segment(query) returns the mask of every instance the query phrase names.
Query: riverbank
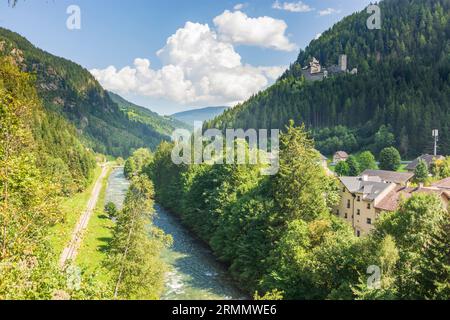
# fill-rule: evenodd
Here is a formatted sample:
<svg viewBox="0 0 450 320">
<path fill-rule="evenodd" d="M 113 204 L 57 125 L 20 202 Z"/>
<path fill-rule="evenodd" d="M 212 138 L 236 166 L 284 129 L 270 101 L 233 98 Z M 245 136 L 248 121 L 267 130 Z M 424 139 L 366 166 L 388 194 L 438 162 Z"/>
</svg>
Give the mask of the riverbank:
<svg viewBox="0 0 450 320">
<path fill-rule="evenodd" d="M 52 227 L 49 233 L 49 241 L 55 253 L 59 256 L 62 252 L 63 249 L 71 239 L 72 233 L 79 218 L 86 208 L 87 204 L 89 200 L 96 182 L 100 176 L 102 170 L 101 166 L 97 166 L 94 172 L 92 182 L 86 190 L 81 193 L 76 194 L 68 198 L 62 198 L 60 209 L 64 219 Z"/>
<path fill-rule="evenodd" d="M 98 201 L 85 233 L 84 239 L 79 249 L 78 255 L 74 263 L 90 274 L 94 274 L 96 279 L 97 280 L 106 283 L 109 279 L 108 271 L 103 266 L 103 262 L 106 258 L 114 227 L 114 223 L 104 211 L 106 194 L 107 194 L 108 183 L 112 175 L 116 169 L 112 169 L 112 165 L 109 165 L 108 172 L 102 181 L 102 185 Z"/>
</svg>

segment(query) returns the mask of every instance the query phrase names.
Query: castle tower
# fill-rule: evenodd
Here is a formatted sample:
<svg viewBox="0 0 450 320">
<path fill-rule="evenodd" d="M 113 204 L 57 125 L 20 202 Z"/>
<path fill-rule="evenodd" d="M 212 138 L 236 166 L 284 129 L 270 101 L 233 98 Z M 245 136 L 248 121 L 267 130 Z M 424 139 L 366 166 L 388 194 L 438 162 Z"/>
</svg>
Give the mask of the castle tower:
<svg viewBox="0 0 450 320">
<path fill-rule="evenodd" d="M 339 58 L 339 67 L 340 71 L 346 72 L 348 68 L 347 61 L 347 55 L 343 54 L 345 55 L 340 55 Z"/>
<path fill-rule="evenodd" d="M 321 71 L 321 66 L 319 61 L 315 58 L 313 58 L 313 59 L 310 63 L 310 73 L 313 74 L 320 73 Z"/>
</svg>

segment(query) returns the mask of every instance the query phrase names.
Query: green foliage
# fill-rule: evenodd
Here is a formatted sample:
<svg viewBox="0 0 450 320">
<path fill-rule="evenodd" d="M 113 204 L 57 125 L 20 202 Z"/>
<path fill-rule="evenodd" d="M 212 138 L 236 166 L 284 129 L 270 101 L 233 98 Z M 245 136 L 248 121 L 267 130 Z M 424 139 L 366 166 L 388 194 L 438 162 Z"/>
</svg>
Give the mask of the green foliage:
<svg viewBox="0 0 450 320">
<path fill-rule="evenodd" d="M 160 252 L 171 243 L 171 238 L 165 235 L 162 231 L 151 224 L 151 220 L 153 213 L 153 184 L 143 175 L 134 177 L 126 198 L 123 210 L 118 213 L 107 264 L 113 275 L 114 299 L 134 299 L 153 300 L 158 299 L 163 289 L 163 283 L 166 267 L 160 259 Z"/>
<path fill-rule="evenodd" d="M 124 166 L 124 173 L 127 178 L 130 179 L 134 176 L 141 174 L 143 168 L 150 164 L 153 156 L 150 150 L 141 148 L 135 151 L 132 156 L 127 159 Z"/>
<path fill-rule="evenodd" d="M 401 164 L 401 158 L 400 154 L 397 149 L 393 147 L 389 147 L 382 150 L 379 157 L 380 167 L 380 169 L 385 170 L 392 171 L 396 171 L 400 168 Z"/>
<path fill-rule="evenodd" d="M 450 155 L 443 160 L 437 160 L 433 162 L 431 168 L 431 172 L 436 179 L 444 179 L 448 177 L 450 177 Z"/>
<path fill-rule="evenodd" d="M 341 161 L 336 165 L 335 170 L 335 171 L 338 176 L 350 176 L 350 169 L 348 163 L 345 161 Z"/>
<path fill-rule="evenodd" d="M 362 172 L 368 169 L 370 170 L 374 170 L 378 168 L 377 167 L 375 156 L 369 151 L 364 151 L 366 152 L 362 152 L 358 157 L 359 168 L 361 172 Z"/>
<path fill-rule="evenodd" d="M 316 146 L 318 150 L 325 154 L 331 155 L 338 151 L 343 150 L 350 152 L 357 151 L 360 147 L 356 137 L 355 132 L 344 126 L 335 126 L 337 127 L 325 128 L 313 131 L 313 137 L 316 142 Z"/>
<path fill-rule="evenodd" d="M 423 183 L 424 182 L 428 179 L 429 173 L 428 166 L 425 161 L 421 160 L 420 160 L 414 171 L 415 177 L 414 177 L 416 181 Z"/>
<path fill-rule="evenodd" d="M 345 146 L 350 149 L 340 148 L 349 152 L 370 148 L 376 154 L 385 146 L 394 146 L 400 149 L 404 156 L 415 157 L 431 149 L 430 135 L 433 128 L 441 129 L 442 135 L 440 141 L 442 150 L 450 150 L 450 102 L 448 93 L 450 89 L 450 61 L 449 57 L 450 39 L 448 26 L 450 7 L 448 0 L 402 0 L 398 1 L 383 1 L 379 3 L 383 17 L 382 29 L 368 31 L 366 25 L 368 15 L 365 10 L 347 17 L 322 34 L 320 38 L 311 42 L 289 69 L 274 85 L 208 123 L 205 127 L 272 129 L 284 128 L 291 118 L 298 124 L 304 123 L 307 127 L 315 130 L 345 126 L 352 132 L 357 143 L 354 147 L 343 140 L 353 140 L 349 135 L 343 136 L 335 134 L 325 135 L 315 139 L 319 150 L 325 154 L 332 154 L 336 146 Z M 347 54 L 350 68 L 358 67 L 358 75 L 335 76 L 319 82 L 305 82 L 301 72 L 313 56 L 318 58 L 325 67 L 336 63 L 340 54 Z M 422 44 L 421 39 L 427 39 Z"/>
<path fill-rule="evenodd" d="M 50 145 L 59 145 L 60 141 L 50 143 L 35 137 L 36 113 L 45 121 L 31 76 L 22 72 L 7 59 L 0 59 L 0 299 L 51 299 L 61 295 L 68 299 L 103 298 L 102 289 L 92 282 L 86 281 L 81 288 L 69 288 L 64 272 L 59 268 L 54 254 L 47 240 L 50 227 L 60 218 L 58 203 L 61 185 L 48 176 L 52 164 L 39 161 L 42 157 L 51 158 L 58 154 L 45 148 Z M 67 164 L 62 158 L 53 158 L 62 167 Z M 76 154 L 74 149 L 73 159 L 83 159 L 83 154 Z M 67 185 L 74 183 L 70 174 L 67 178 Z M 85 173 L 89 175 L 89 166 L 86 162 Z M 72 168 L 78 168 L 74 162 Z M 62 149 L 60 155 L 67 151 Z M 60 129 L 71 127 L 66 125 Z M 83 182 L 82 176 L 78 180 Z"/>
<path fill-rule="evenodd" d="M 349 175 L 352 176 L 359 176 L 361 172 L 360 165 L 357 158 L 355 156 L 351 155 L 350 155 L 346 161 L 346 162 L 348 165 L 349 171 Z"/>
<path fill-rule="evenodd" d="M 108 214 L 110 218 L 114 218 L 116 217 L 118 213 L 117 206 L 112 202 L 108 202 L 105 206 L 104 211 Z"/>
<path fill-rule="evenodd" d="M 152 130 L 161 134 L 167 137 L 170 137 L 175 129 L 186 129 L 190 130 L 192 128 L 183 122 L 177 120 L 173 118 L 165 116 L 161 116 L 154 112 L 146 108 L 137 105 L 130 102 L 126 100 L 120 96 L 109 91 L 108 94 L 112 100 L 114 102 L 118 105 L 122 112 L 127 115 L 130 120 L 148 125 Z"/>
<path fill-rule="evenodd" d="M 439 235 L 445 230 L 445 226 L 448 222 L 448 211 L 443 208 L 441 200 L 436 195 L 430 195 L 420 194 L 411 198 L 401 205 L 399 209 L 393 213 L 386 213 L 382 215 L 377 223 L 377 227 L 376 232 L 373 237 L 373 241 L 377 242 L 386 235 L 391 236 L 394 240 L 399 251 L 399 259 L 396 265 L 395 278 L 391 286 L 393 291 L 397 292 L 397 297 L 403 299 L 414 299 L 425 298 L 424 293 L 420 290 L 429 290 L 427 294 L 436 294 L 437 287 L 423 285 L 419 280 L 428 275 L 421 273 L 419 266 L 428 265 L 433 262 L 428 260 L 431 248 L 429 248 L 433 238 L 439 243 Z M 441 241 L 447 241 L 448 234 L 441 239 Z M 440 261 L 445 265 L 447 256 Z M 434 261 L 437 267 L 442 266 L 438 261 Z M 437 277 L 435 280 L 439 282 L 442 278 Z M 440 269 L 434 269 L 438 274 Z M 445 250 L 439 254 L 445 254 Z M 429 278 L 428 281 L 434 281 Z"/>
<path fill-rule="evenodd" d="M 384 148 L 391 147 L 395 145 L 395 137 L 390 128 L 384 125 L 382 125 L 379 130 L 375 135 L 375 149 L 377 153 L 384 149 Z"/>
</svg>

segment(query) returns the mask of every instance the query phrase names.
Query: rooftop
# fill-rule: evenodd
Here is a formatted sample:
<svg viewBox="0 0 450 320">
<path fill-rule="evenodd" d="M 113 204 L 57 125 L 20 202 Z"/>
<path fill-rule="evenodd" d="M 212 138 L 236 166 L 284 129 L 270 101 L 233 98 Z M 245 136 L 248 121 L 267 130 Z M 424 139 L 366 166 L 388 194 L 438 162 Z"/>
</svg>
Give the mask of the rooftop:
<svg viewBox="0 0 450 320">
<path fill-rule="evenodd" d="M 378 209 L 385 211 L 395 211 L 398 207 L 402 201 L 407 200 L 415 194 L 435 194 L 441 197 L 445 197 L 448 201 L 450 198 L 450 193 L 446 191 L 431 187 L 432 188 L 424 187 L 420 188 L 404 187 L 398 186 L 397 188 L 386 195 L 375 207 Z"/>
<path fill-rule="evenodd" d="M 424 160 L 429 167 L 433 162 L 436 159 L 440 160 L 445 158 L 441 155 L 433 156 L 435 155 L 432 155 L 426 154 L 419 157 L 409 164 L 408 165 L 406 168 L 407 170 L 412 171 L 416 168 L 420 160 Z"/>
<path fill-rule="evenodd" d="M 360 175 L 362 176 L 377 177 L 381 178 L 382 181 L 390 183 L 403 184 L 404 184 L 410 180 L 414 177 L 414 173 L 403 173 L 391 171 L 379 170 L 366 170 Z"/>
<path fill-rule="evenodd" d="M 438 188 L 442 189 L 446 189 L 450 190 L 450 177 L 436 182 L 432 184 L 432 186 Z"/>
<path fill-rule="evenodd" d="M 374 200 L 384 191 L 394 185 L 393 183 L 388 183 L 384 182 L 378 177 L 369 177 L 365 180 L 360 177 L 340 177 L 340 180 L 345 187 L 352 193 L 360 193 L 364 195 L 364 199 L 370 200 Z"/>
</svg>

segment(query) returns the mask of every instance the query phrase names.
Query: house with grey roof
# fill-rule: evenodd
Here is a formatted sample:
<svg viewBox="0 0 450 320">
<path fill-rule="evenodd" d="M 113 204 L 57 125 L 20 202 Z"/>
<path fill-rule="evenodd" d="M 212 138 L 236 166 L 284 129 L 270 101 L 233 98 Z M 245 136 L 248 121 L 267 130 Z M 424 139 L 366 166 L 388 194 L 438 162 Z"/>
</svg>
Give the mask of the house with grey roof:
<svg viewBox="0 0 450 320">
<path fill-rule="evenodd" d="M 397 187 L 397 184 L 390 182 L 385 182 L 381 177 L 364 175 L 359 177 L 340 177 L 341 187 L 341 200 L 339 204 L 335 209 L 335 214 L 349 223 L 353 228 L 357 236 L 365 235 L 374 229 L 374 223 L 378 217 L 376 207 L 383 198 Z"/>
<path fill-rule="evenodd" d="M 426 154 L 419 157 L 406 166 L 406 170 L 408 170 L 410 172 L 414 172 L 416 168 L 420 161 L 424 161 L 427 165 L 429 169 L 435 161 L 440 160 L 444 160 L 445 158 L 444 156 L 440 155 L 435 156 L 433 155 Z"/>
<path fill-rule="evenodd" d="M 413 178 L 414 177 L 414 173 L 408 172 L 402 173 L 404 172 L 398 172 L 382 170 L 371 170 L 369 169 L 364 171 L 361 175 L 361 176 L 378 177 L 383 181 L 389 183 L 394 183 L 400 185 L 406 186 Z"/>
</svg>

